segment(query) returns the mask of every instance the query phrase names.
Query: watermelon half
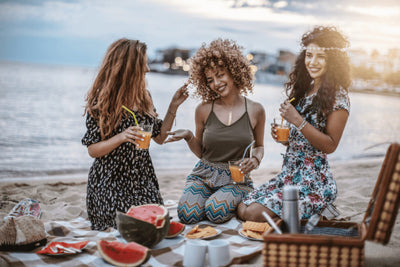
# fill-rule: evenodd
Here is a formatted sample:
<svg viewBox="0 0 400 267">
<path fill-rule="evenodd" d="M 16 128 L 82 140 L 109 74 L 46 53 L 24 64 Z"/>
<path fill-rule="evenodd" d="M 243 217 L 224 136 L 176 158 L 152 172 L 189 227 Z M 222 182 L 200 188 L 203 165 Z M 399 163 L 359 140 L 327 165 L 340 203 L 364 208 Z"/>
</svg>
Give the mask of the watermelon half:
<svg viewBox="0 0 400 267">
<path fill-rule="evenodd" d="M 147 247 L 151 248 L 163 240 L 167 236 L 169 228 L 170 222 L 168 209 L 161 205 L 155 204 L 148 204 L 144 205 L 131 207 L 126 214 L 117 211 L 117 218 L 116 218 L 118 230 L 123 238 L 128 242 L 135 242 Z"/>
<path fill-rule="evenodd" d="M 108 262 L 114 265 L 119 266 L 130 266 L 128 267 L 138 266 L 144 263 L 149 259 L 150 255 L 148 248 L 134 242 L 132 242 L 125 244 L 117 241 L 113 241 L 99 240 L 97 243 L 97 247 L 101 256 Z"/>
</svg>

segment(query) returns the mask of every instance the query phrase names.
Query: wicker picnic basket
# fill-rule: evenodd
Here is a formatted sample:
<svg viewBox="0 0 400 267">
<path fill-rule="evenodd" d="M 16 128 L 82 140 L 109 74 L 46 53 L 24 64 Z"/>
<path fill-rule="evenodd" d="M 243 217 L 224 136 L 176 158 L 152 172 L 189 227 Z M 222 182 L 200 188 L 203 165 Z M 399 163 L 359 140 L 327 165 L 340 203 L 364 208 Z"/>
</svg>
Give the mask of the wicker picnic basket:
<svg viewBox="0 0 400 267">
<path fill-rule="evenodd" d="M 389 241 L 398 211 L 400 203 L 400 144 L 394 143 L 389 146 L 362 223 L 333 221 L 334 220 L 322 220 L 317 225 L 309 234 L 264 234 L 265 245 L 263 250 L 264 266 L 364 266 L 364 245 L 366 240 L 387 244 Z M 303 232 L 306 221 L 301 220 Z"/>
</svg>

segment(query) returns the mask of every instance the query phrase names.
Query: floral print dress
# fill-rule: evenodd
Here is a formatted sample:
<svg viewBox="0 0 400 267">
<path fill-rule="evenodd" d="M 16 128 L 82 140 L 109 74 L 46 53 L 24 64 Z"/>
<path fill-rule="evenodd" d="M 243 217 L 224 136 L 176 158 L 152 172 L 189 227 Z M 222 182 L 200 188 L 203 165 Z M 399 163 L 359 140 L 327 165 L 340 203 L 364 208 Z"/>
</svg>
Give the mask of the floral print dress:
<svg viewBox="0 0 400 267">
<path fill-rule="evenodd" d="M 263 205 L 281 217 L 282 203 L 282 194 L 284 185 L 297 185 L 299 189 L 299 210 L 302 219 L 307 219 L 316 213 L 320 214 L 327 205 L 333 203 L 337 195 L 337 190 L 336 183 L 331 173 L 327 158 L 327 154 L 313 147 L 303 135 L 294 125 L 290 125 L 289 142 L 285 155 L 281 172 L 274 178 L 252 191 L 243 201 L 244 204 L 258 203 Z M 296 107 L 297 111 L 313 126 L 322 132 L 325 132 L 327 118 L 324 118 L 321 122 L 317 122 L 317 114 L 313 111 L 305 113 L 306 108 L 311 105 L 315 94 L 313 94 L 302 99 Z M 350 102 L 346 91 L 340 90 L 336 96 L 333 111 L 344 109 L 349 112 L 350 108 Z"/>
<path fill-rule="evenodd" d="M 93 230 L 105 230 L 109 227 L 116 227 L 116 211 L 126 212 L 133 205 L 139 205 L 153 203 L 163 204 L 163 203 L 153 165 L 150 157 L 149 150 L 138 150 L 132 143 L 126 142 L 121 145 L 106 155 L 95 159 L 90 169 L 88 177 L 87 194 L 86 204 L 88 216 Z M 98 125 L 98 121 L 88 114 L 86 120 L 87 131 L 82 139 L 82 144 L 87 146 L 101 141 L 100 129 Z M 160 132 L 162 120 L 145 115 L 136 112 L 136 116 L 139 123 L 144 122 L 153 124 L 153 128 L 152 137 L 157 136 Z M 129 127 L 135 125 L 134 119 L 130 116 L 128 117 L 123 117 L 121 122 L 113 133 L 113 136 L 122 132 Z"/>
</svg>

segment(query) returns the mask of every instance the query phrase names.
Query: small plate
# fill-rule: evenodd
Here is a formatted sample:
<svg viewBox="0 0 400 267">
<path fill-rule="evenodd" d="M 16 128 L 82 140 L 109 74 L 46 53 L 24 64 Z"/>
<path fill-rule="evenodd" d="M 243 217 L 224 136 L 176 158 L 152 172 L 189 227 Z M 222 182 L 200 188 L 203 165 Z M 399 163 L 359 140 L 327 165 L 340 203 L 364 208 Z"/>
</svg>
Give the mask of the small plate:
<svg viewBox="0 0 400 267">
<path fill-rule="evenodd" d="M 88 245 L 89 241 L 84 241 L 80 242 L 69 243 L 65 242 L 51 242 L 45 247 L 40 250 L 40 251 L 36 252 L 37 254 L 54 255 L 54 256 L 61 255 L 68 255 L 80 253 Z"/>
<path fill-rule="evenodd" d="M 185 239 L 192 240 L 199 239 L 204 240 L 211 239 L 221 234 L 223 232 L 219 229 L 213 228 L 218 232 L 215 234 L 210 236 L 198 238 L 187 238 L 186 235 L 188 233 L 184 234 Z"/>
<path fill-rule="evenodd" d="M 168 200 L 164 201 L 164 206 L 168 208 L 167 209 L 177 208 L 175 207 L 177 207 L 177 203 L 173 200 Z"/>
<path fill-rule="evenodd" d="M 247 236 L 242 233 L 243 228 L 240 228 L 238 231 L 239 235 L 243 237 L 244 238 L 254 241 L 263 241 L 263 239 L 259 239 L 250 237 Z"/>
</svg>

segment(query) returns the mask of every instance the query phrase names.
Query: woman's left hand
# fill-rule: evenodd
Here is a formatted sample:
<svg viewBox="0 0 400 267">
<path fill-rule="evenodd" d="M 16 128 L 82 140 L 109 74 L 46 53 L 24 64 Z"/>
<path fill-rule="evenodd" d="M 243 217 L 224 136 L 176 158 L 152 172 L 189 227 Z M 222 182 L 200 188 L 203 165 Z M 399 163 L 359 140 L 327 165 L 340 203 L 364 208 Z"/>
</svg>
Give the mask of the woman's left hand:
<svg viewBox="0 0 400 267">
<path fill-rule="evenodd" d="M 253 157 L 251 158 L 245 158 L 240 165 L 240 168 L 243 173 L 246 174 L 257 168 L 259 164 L 258 165 L 258 160 Z"/>
<path fill-rule="evenodd" d="M 281 104 L 279 109 L 280 113 L 280 114 L 285 120 L 294 125 L 297 126 L 301 123 L 303 119 L 299 113 L 291 103 L 287 100 Z"/>
</svg>

